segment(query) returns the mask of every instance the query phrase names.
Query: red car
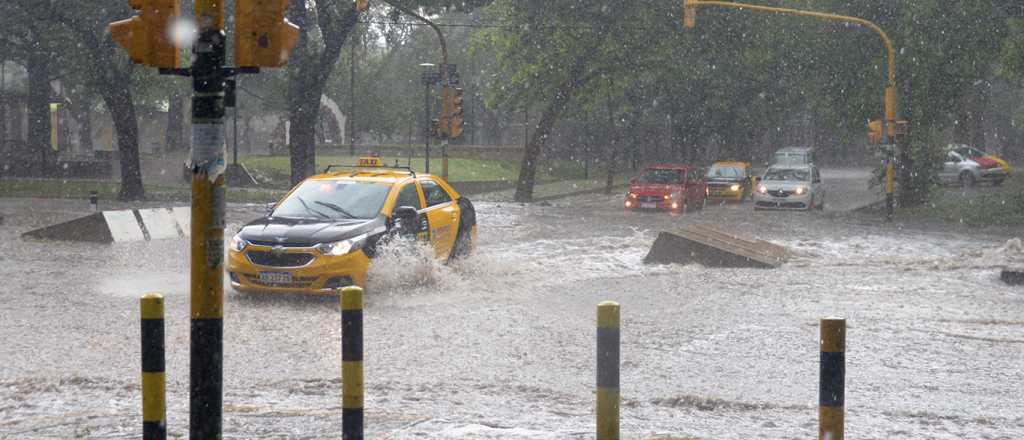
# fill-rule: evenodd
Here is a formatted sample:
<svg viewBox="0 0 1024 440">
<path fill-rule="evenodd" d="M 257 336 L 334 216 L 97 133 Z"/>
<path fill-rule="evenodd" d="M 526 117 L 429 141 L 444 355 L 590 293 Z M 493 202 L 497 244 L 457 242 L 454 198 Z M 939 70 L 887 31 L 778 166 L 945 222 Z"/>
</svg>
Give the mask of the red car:
<svg viewBox="0 0 1024 440">
<path fill-rule="evenodd" d="M 676 213 L 694 209 L 698 210 L 703 209 L 707 196 L 707 185 L 701 169 L 687 165 L 677 164 L 658 164 L 646 168 L 640 176 L 630 180 L 630 190 L 625 199 L 625 209 L 630 210 L 643 209 L 662 210 Z"/>
</svg>

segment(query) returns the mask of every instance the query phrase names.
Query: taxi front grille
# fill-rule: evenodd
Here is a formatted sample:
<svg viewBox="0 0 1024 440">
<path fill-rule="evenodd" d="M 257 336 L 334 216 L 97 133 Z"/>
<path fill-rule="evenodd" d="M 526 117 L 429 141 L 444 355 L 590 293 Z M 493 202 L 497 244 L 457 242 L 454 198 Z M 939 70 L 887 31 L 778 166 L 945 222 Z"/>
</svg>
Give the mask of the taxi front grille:
<svg viewBox="0 0 1024 440">
<path fill-rule="evenodd" d="M 311 262 L 316 257 L 310 253 L 278 253 L 267 251 L 261 251 L 251 250 L 246 253 L 247 258 L 254 264 L 262 266 L 273 267 L 301 267 Z"/>
</svg>

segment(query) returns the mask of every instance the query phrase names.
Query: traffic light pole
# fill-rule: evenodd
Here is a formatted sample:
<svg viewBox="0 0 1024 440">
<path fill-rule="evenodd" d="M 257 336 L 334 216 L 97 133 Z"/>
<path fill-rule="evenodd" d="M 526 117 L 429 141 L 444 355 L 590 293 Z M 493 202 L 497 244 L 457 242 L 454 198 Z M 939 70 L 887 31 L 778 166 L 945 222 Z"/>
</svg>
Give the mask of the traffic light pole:
<svg viewBox="0 0 1024 440">
<path fill-rule="evenodd" d="M 190 415 L 189 436 L 193 439 L 220 439 L 222 434 L 223 372 L 223 272 L 225 213 L 225 156 L 223 136 L 225 87 L 225 43 L 223 2 L 202 0 L 196 3 L 196 10 L 201 26 L 198 40 L 193 47 L 194 61 L 191 70 L 193 85 L 192 111 L 193 143 L 192 153 L 191 262 L 190 395 Z"/>
<path fill-rule="evenodd" d="M 796 16 L 808 17 L 863 26 L 877 33 L 882 39 L 887 52 L 888 81 L 884 96 L 885 108 L 885 119 L 883 123 L 883 136 L 892 148 L 886 163 L 886 215 L 888 220 L 892 220 L 894 213 L 895 199 L 894 195 L 895 177 L 895 138 L 891 135 L 889 130 L 894 130 L 896 123 L 896 94 L 895 53 L 892 41 L 886 32 L 873 22 L 857 17 L 787 8 L 772 7 L 735 2 L 708 0 L 683 0 L 683 22 L 685 28 L 693 28 L 696 24 L 696 13 L 697 7 L 710 6 Z"/>
</svg>

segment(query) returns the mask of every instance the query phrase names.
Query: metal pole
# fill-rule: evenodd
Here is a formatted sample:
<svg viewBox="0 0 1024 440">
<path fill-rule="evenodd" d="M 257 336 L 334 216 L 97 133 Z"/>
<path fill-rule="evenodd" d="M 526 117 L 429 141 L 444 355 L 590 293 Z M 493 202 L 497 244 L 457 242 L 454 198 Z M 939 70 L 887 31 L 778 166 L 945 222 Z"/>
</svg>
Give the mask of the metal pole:
<svg viewBox="0 0 1024 440">
<path fill-rule="evenodd" d="M 350 53 L 350 112 L 348 117 L 350 148 L 350 156 L 355 156 L 355 89 L 354 85 L 355 79 L 355 42 L 353 42 L 351 46 Z"/>
<path fill-rule="evenodd" d="M 846 327 L 845 318 L 830 318 L 820 319 L 820 372 L 819 395 L 819 440 L 843 440 L 844 434 L 845 369 Z"/>
<path fill-rule="evenodd" d="M 620 309 L 618 302 L 606 301 L 597 305 L 597 368 L 596 379 L 597 391 L 596 414 L 596 434 L 597 440 L 618 440 L 620 436 L 620 416 L 619 412 L 620 400 L 619 386 L 620 382 Z"/>
<path fill-rule="evenodd" d="M 143 296 L 140 300 L 141 324 L 141 359 L 142 381 L 143 431 L 143 440 L 165 440 L 167 436 L 166 417 L 165 339 L 164 312 L 164 300 L 162 295 L 155 293 L 150 293 Z"/>
<path fill-rule="evenodd" d="M 198 21 L 201 25 L 198 41 L 193 47 L 194 59 L 192 73 L 194 93 L 192 103 L 193 148 L 192 153 L 191 257 L 190 394 L 190 423 L 189 436 L 193 439 L 220 439 L 222 435 L 223 374 L 223 260 L 225 192 L 223 127 L 225 113 L 224 98 L 225 84 L 224 3 L 216 0 L 200 0 L 195 3 Z"/>
<path fill-rule="evenodd" d="M 364 436 L 364 386 L 363 353 L 363 291 L 360 287 L 351 286 L 342 289 L 340 297 L 342 328 L 342 345 L 343 425 L 343 440 L 362 440 Z"/>
<path fill-rule="evenodd" d="M 238 126 L 237 128 L 238 120 L 238 112 L 239 106 L 236 98 L 235 104 L 232 110 L 233 116 L 233 132 L 232 136 L 233 144 L 233 163 L 237 168 L 238 164 Z M 240 81 L 240 78 L 236 78 L 236 83 Z"/>
<path fill-rule="evenodd" d="M 430 113 L 430 86 L 429 81 L 425 79 L 424 81 L 425 87 L 425 110 L 424 129 L 425 151 L 425 172 L 430 173 L 430 138 L 431 134 Z"/>
</svg>

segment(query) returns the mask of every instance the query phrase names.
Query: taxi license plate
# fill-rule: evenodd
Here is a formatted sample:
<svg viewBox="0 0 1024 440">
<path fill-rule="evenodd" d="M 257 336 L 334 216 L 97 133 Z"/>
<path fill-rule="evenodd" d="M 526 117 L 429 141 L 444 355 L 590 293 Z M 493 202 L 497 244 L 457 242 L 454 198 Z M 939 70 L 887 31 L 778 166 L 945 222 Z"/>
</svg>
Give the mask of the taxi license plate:
<svg viewBox="0 0 1024 440">
<path fill-rule="evenodd" d="M 656 209 L 657 207 L 656 203 L 641 203 L 640 206 L 641 209 Z"/>
<path fill-rule="evenodd" d="M 287 284 L 292 283 L 292 274 L 284 272 L 260 272 L 259 277 L 260 281 L 264 283 L 281 284 Z"/>
</svg>

